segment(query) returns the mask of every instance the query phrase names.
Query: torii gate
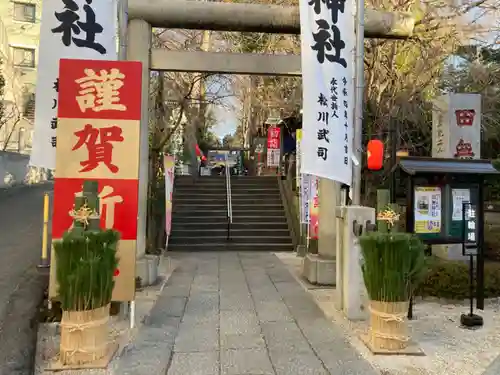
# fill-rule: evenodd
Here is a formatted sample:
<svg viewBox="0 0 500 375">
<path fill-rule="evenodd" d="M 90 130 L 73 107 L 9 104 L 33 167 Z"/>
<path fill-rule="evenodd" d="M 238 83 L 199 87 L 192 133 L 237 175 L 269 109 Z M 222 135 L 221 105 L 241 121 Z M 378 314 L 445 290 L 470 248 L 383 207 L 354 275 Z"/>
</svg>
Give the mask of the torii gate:
<svg viewBox="0 0 500 375">
<path fill-rule="evenodd" d="M 148 168 L 149 150 L 148 118 L 150 70 L 161 71 L 197 72 L 231 74 L 301 76 L 301 64 L 299 55 L 276 55 L 173 51 L 152 48 L 152 28 L 176 28 L 200 30 L 294 34 L 300 34 L 300 25 L 299 8 L 268 5 L 177 0 L 128 0 L 127 60 L 138 61 L 143 63 L 142 80 L 142 106 L 140 138 L 139 199 L 138 224 L 137 259 L 144 254 L 146 246 L 146 225 L 149 172 Z M 410 37 L 414 28 L 414 20 L 410 14 L 389 12 L 365 9 L 365 36 L 369 38 L 402 39 Z"/>
</svg>

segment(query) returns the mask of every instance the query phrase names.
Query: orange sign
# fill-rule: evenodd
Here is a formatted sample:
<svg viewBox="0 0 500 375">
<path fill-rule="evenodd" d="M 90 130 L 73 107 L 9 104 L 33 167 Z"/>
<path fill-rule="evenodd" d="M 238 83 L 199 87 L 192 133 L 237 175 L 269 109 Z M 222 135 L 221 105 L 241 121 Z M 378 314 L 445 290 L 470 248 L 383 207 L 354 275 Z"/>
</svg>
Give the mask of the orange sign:
<svg viewBox="0 0 500 375">
<path fill-rule="evenodd" d="M 141 91 L 142 65 L 138 62 L 61 59 L 59 70 L 59 98 L 56 149 L 56 171 L 53 220 L 53 239 L 59 239 L 72 226 L 72 219 L 68 214 L 74 203 L 74 198 L 82 193 L 83 180 L 98 180 L 101 218 L 101 227 L 118 230 L 122 235 L 118 250 L 119 265 L 115 275 L 115 284 L 112 301 L 132 301 L 135 295 L 135 262 L 137 230 L 139 147 L 139 134 L 141 111 Z M 51 298 L 56 296 L 54 255 L 52 259 L 50 292 Z"/>
</svg>

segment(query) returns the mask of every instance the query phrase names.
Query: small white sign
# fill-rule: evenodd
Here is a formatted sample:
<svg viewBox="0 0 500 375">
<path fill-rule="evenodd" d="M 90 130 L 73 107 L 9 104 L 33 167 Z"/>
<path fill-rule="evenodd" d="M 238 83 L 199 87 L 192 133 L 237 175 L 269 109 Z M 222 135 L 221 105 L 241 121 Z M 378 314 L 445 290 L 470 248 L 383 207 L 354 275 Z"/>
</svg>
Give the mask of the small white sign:
<svg viewBox="0 0 500 375">
<path fill-rule="evenodd" d="M 267 166 L 270 167 L 278 167 L 280 164 L 280 149 L 278 148 L 274 149 L 268 149 L 267 152 Z"/>
</svg>

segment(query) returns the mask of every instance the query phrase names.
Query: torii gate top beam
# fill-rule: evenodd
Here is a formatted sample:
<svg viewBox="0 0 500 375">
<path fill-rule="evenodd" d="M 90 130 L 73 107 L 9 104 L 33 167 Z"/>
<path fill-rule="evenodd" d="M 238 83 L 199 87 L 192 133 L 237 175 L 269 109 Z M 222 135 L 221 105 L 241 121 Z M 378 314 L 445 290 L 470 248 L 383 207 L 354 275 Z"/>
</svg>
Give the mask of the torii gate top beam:
<svg viewBox="0 0 500 375">
<path fill-rule="evenodd" d="M 141 19 L 158 28 L 177 28 L 203 30 L 243 32 L 254 32 L 292 34 L 300 34 L 300 20 L 298 7 L 241 3 L 231 3 L 184 0 L 129 0 L 129 19 Z M 414 27 L 414 20 L 410 14 L 406 13 L 387 12 L 370 9 L 365 9 L 365 36 L 369 38 L 402 39 L 411 37 Z"/>
</svg>

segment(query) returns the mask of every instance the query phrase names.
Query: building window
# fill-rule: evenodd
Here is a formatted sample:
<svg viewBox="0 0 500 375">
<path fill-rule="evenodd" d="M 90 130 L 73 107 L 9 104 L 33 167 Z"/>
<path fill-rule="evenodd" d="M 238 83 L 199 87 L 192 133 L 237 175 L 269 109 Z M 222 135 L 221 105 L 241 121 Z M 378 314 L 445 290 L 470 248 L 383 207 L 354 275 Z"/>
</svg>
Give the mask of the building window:
<svg viewBox="0 0 500 375">
<path fill-rule="evenodd" d="M 13 7 L 14 5 L 13 17 L 15 21 L 25 22 L 30 23 L 36 23 L 36 4 L 31 4 L 19 2 L 14 2 Z"/>
<path fill-rule="evenodd" d="M 35 49 L 31 48 L 17 47 L 13 47 L 13 60 L 15 66 L 31 68 L 35 68 Z"/>
</svg>

